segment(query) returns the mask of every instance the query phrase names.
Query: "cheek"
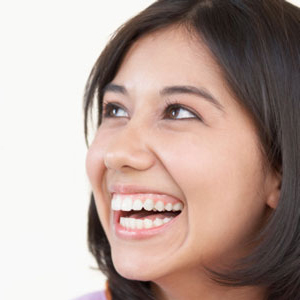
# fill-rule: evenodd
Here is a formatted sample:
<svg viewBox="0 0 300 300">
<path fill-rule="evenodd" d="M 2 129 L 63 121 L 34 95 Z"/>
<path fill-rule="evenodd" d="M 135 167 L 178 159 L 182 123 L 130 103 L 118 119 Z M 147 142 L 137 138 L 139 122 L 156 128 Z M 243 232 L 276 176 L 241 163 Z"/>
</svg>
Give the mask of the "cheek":
<svg viewBox="0 0 300 300">
<path fill-rule="evenodd" d="M 250 237 L 260 226 L 266 208 L 263 195 L 258 192 L 263 190 L 264 177 L 260 167 L 260 153 L 256 145 L 254 136 L 250 135 L 246 138 L 235 136 L 235 140 L 224 136 L 212 139 L 208 137 L 198 138 L 186 137 L 181 142 L 177 139 L 176 147 L 171 147 L 173 142 L 169 142 L 170 148 L 163 151 L 168 154 L 163 157 L 164 163 L 185 196 L 187 204 L 188 224 L 193 242 L 200 239 L 211 253 L 216 249 L 221 249 L 225 251 L 231 251 L 238 248 L 237 245 L 247 241 Z"/>
<path fill-rule="evenodd" d="M 256 196 L 257 192 L 262 190 L 264 179 L 261 164 L 261 154 L 256 144 L 256 138 L 254 134 L 242 135 L 236 133 L 232 135 L 198 134 L 186 134 L 183 136 L 164 137 L 164 141 L 156 144 L 164 147 L 158 150 L 163 163 L 174 178 L 178 185 L 182 188 L 185 195 L 209 195 L 209 199 L 218 198 L 213 196 L 217 194 L 219 198 L 218 204 L 227 204 L 220 200 L 228 198 L 232 195 L 239 195 L 241 204 L 247 205 L 247 199 L 252 196 Z"/>
</svg>

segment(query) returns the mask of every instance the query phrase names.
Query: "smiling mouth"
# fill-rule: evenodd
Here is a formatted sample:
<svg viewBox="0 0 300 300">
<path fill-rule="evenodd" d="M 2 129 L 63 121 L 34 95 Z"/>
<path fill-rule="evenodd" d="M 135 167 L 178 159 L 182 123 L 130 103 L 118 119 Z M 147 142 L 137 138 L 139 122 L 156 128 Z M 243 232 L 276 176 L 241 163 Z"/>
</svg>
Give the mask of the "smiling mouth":
<svg viewBox="0 0 300 300">
<path fill-rule="evenodd" d="M 183 208 L 183 204 L 179 201 L 171 197 L 165 195 L 143 194 L 114 194 L 113 197 L 111 206 L 114 213 L 116 222 L 124 229 L 132 231 L 140 231 L 153 228 L 160 227 L 168 223 L 179 215 Z"/>
<path fill-rule="evenodd" d="M 151 212 L 143 210 L 138 213 L 134 212 L 121 212 L 120 216 L 120 220 L 119 222 L 124 228 L 129 229 L 148 229 L 161 226 L 167 223 L 176 217 L 181 213 L 179 212 Z"/>
</svg>

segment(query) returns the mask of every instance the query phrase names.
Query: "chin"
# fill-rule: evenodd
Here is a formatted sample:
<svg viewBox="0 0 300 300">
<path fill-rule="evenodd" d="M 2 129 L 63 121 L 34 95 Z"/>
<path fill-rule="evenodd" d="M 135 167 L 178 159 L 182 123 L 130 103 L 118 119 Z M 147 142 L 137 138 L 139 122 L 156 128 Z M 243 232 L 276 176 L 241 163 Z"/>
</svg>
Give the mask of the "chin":
<svg viewBox="0 0 300 300">
<path fill-rule="evenodd" d="M 116 270 L 121 276 L 125 278 L 130 280 L 145 281 L 152 281 L 156 278 L 158 277 L 158 270 L 154 270 L 151 268 L 149 268 L 149 262 L 145 258 L 139 262 L 135 260 L 127 259 L 123 257 L 116 257 L 112 256 L 113 263 Z"/>
</svg>

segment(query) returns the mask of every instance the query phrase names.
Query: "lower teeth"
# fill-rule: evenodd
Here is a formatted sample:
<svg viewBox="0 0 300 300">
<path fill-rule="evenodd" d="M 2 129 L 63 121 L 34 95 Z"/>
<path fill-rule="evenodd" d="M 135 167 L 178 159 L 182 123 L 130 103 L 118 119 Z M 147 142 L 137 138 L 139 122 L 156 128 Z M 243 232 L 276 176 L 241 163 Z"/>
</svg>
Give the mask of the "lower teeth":
<svg viewBox="0 0 300 300">
<path fill-rule="evenodd" d="M 133 218 L 121 217 L 120 219 L 120 223 L 122 227 L 129 229 L 147 229 L 155 227 L 158 227 L 167 223 L 173 219 L 173 217 L 161 219 L 160 218 L 156 218 L 153 222 L 151 219 L 137 219 Z"/>
</svg>

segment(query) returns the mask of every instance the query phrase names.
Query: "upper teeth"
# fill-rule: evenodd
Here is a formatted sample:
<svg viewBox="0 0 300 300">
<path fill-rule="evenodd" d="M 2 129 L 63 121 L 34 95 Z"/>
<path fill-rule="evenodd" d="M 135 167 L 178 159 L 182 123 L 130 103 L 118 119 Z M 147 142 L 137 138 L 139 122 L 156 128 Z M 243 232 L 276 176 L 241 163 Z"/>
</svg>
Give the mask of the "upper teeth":
<svg viewBox="0 0 300 300">
<path fill-rule="evenodd" d="M 179 202 L 175 203 L 171 203 L 164 199 L 164 201 L 160 200 L 153 200 L 153 199 L 149 197 L 144 199 L 144 200 L 135 196 L 133 200 L 133 196 L 127 195 L 119 195 L 121 194 L 116 195 L 114 194 L 111 205 L 112 209 L 113 210 L 132 211 L 130 210 L 139 211 L 143 209 L 144 209 L 148 211 L 180 211 L 184 208 L 183 207 L 182 203 Z"/>
</svg>

